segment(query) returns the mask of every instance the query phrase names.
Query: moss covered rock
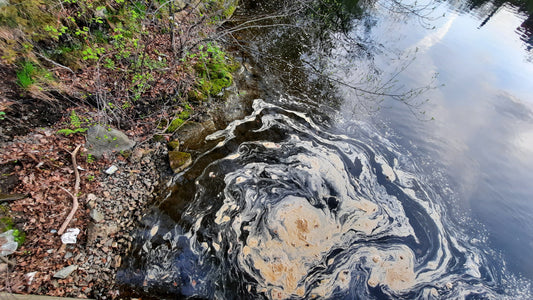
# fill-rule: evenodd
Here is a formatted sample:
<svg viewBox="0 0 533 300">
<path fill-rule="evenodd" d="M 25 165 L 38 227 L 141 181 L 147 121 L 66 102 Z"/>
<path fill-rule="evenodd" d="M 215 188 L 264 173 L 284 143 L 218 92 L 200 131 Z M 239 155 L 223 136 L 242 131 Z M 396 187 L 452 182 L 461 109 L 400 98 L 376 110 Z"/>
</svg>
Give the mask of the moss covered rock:
<svg viewBox="0 0 533 300">
<path fill-rule="evenodd" d="M 179 148 L 180 144 L 179 140 L 173 140 L 169 142 L 168 143 L 167 145 L 170 150 L 175 151 L 179 151 Z"/>
<path fill-rule="evenodd" d="M 169 162 L 170 166 L 174 173 L 179 173 L 192 164 L 192 159 L 190 153 L 175 151 L 169 151 L 168 155 L 169 157 Z"/>
</svg>

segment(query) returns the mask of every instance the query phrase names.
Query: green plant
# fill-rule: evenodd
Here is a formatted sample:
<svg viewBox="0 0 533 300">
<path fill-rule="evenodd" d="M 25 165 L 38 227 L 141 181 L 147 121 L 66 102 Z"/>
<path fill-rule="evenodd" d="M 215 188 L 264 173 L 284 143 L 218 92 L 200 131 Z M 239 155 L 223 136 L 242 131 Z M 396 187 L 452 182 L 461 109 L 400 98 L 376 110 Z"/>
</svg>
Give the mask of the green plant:
<svg viewBox="0 0 533 300">
<path fill-rule="evenodd" d="M 4 120 L 5 118 L 6 113 L 2 111 L 0 111 L 0 120 Z"/>
<path fill-rule="evenodd" d="M 88 128 L 78 128 L 71 130 L 73 129 L 64 128 L 66 129 L 61 129 L 57 131 L 58 134 L 62 134 L 66 136 L 68 136 L 72 134 L 81 133 L 86 132 Z"/>
<path fill-rule="evenodd" d="M 89 129 L 86 127 L 81 127 L 82 123 L 79 117 L 76 113 L 75 110 L 72 110 L 70 116 L 70 128 L 66 128 L 58 130 L 57 132 L 58 134 L 62 134 L 66 136 L 77 133 L 83 133 L 87 131 Z"/>
<path fill-rule="evenodd" d="M 95 157 L 91 154 L 87 154 L 86 162 L 88 163 L 92 163 L 95 162 Z"/>
<path fill-rule="evenodd" d="M 25 232 L 22 231 L 16 228 L 15 229 L 14 223 L 11 217 L 9 216 L 5 216 L 1 218 L 0 219 L 0 232 L 4 232 L 9 230 L 13 230 L 13 234 L 14 240 L 18 243 L 19 247 L 24 243 L 26 235 Z M 10 212 L 6 212 L 4 213 L 8 213 Z"/>
<path fill-rule="evenodd" d="M 197 62 L 194 66 L 194 68 L 198 74 L 196 82 L 196 89 L 188 95 L 199 100 L 204 100 L 211 96 L 219 95 L 223 90 L 225 88 L 229 87 L 233 82 L 232 72 L 236 71 L 239 66 L 239 64 L 227 55 L 227 53 L 221 49 L 219 45 L 215 43 L 208 43 L 205 45 L 200 45 L 198 48 L 199 52 L 196 54 L 189 54 L 189 58 L 196 58 Z"/>
<path fill-rule="evenodd" d="M 17 84 L 23 88 L 24 89 L 26 89 L 34 83 L 34 77 L 36 73 L 36 69 L 32 62 L 27 61 L 23 61 L 22 65 L 20 70 L 16 72 L 17 78 Z"/>
<path fill-rule="evenodd" d="M 95 176 L 93 175 L 87 175 L 87 179 L 90 181 L 94 181 L 95 180 Z"/>
</svg>

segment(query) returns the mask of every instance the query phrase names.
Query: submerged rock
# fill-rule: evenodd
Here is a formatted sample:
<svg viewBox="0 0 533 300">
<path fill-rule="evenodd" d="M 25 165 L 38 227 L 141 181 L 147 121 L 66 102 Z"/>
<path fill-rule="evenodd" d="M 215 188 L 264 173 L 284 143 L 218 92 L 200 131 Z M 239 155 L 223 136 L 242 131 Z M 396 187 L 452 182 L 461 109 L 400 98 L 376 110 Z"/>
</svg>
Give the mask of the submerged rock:
<svg viewBox="0 0 533 300">
<path fill-rule="evenodd" d="M 185 152 L 173 151 L 169 151 L 169 154 L 168 152 L 170 166 L 174 173 L 179 173 L 192 164 L 192 159 L 190 154 Z"/>
<path fill-rule="evenodd" d="M 185 122 L 177 131 L 174 136 L 180 140 L 180 146 L 181 146 L 187 149 L 197 149 L 201 148 L 204 142 L 206 136 L 216 131 L 215 123 L 211 119 L 201 123 L 190 121 Z"/>
<path fill-rule="evenodd" d="M 118 130 L 111 128 L 106 128 L 100 125 L 96 125 L 88 129 L 87 138 L 87 142 L 85 146 L 88 150 L 89 154 L 93 155 L 94 157 L 99 158 L 105 153 L 111 153 L 117 151 L 123 151 L 130 150 L 135 144 L 135 142 L 131 141 L 124 133 Z"/>
</svg>

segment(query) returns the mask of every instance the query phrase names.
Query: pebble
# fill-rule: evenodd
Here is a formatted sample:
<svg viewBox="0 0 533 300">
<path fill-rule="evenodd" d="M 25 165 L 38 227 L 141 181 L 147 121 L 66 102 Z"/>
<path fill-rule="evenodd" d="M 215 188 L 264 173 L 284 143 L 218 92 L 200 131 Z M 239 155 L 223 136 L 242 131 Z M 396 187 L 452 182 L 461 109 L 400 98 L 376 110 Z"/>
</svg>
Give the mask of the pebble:
<svg viewBox="0 0 533 300">
<path fill-rule="evenodd" d="M 95 201 L 97 200 L 97 196 L 94 194 L 90 193 L 88 194 L 87 195 L 87 201 Z"/>
<path fill-rule="evenodd" d="M 85 259 L 85 254 L 83 253 L 79 253 L 75 258 L 76 261 L 79 261 L 83 259 L 84 257 Z"/>
<path fill-rule="evenodd" d="M 116 268 L 119 268 L 121 264 L 121 257 L 120 255 L 116 255 L 114 259 L 114 264 L 112 265 Z"/>
<path fill-rule="evenodd" d="M 96 209 L 92 209 L 89 214 L 92 219 L 96 222 L 98 223 L 105 219 L 105 215 Z"/>
<path fill-rule="evenodd" d="M 72 265 L 67 267 L 66 267 L 55 273 L 53 276 L 55 278 L 63 279 L 68 277 L 71 273 L 78 269 L 78 266 L 76 265 Z"/>
<path fill-rule="evenodd" d="M 79 249 L 80 253 L 75 253 L 75 250 L 68 249 L 63 258 L 77 264 L 62 269 L 54 274 L 54 278 L 67 278 L 74 280 L 76 289 L 71 295 L 79 295 L 83 298 L 89 296 L 100 299 L 109 298 L 108 292 L 115 287 L 109 283 L 114 282 L 116 271 L 122 264 L 122 254 L 126 253 L 131 250 L 133 239 L 127 232 L 139 228 L 138 221 L 142 219 L 144 209 L 148 201 L 152 200 L 152 193 L 161 182 L 158 171 L 163 169 L 164 163 L 154 159 L 154 155 L 161 151 L 156 149 L 150 153 L 146 153 L 141 149 L 135 149 L 133 156 L 137 156 L 135 161 L 130 160 L 130 164 L 121 164 L 115 161 L 113 166 L 118 170 L 113 171 L 113 176 L 105 176 L 101 178 L 102 191 L 97 194 L 87 194 L 84 200 L 91 219 L 91 225 L 86 228 L 87 240 L 94 237 L 94 245 Z M 155 236 L 159 230 L 158 226 L 151 225 L 150 230 Z M 50 284 L 62 287 L 56 280 L 49 280 Z M 142 159 L 145 165 L 142 169 L 139 164 Z M 55 249 L 49 249 L 50 253 L 54 253 Z M 116 233 L 118 241 L 113 237 Z M 72 273 L 77 270 L 78 275 Z"/>
</svg>

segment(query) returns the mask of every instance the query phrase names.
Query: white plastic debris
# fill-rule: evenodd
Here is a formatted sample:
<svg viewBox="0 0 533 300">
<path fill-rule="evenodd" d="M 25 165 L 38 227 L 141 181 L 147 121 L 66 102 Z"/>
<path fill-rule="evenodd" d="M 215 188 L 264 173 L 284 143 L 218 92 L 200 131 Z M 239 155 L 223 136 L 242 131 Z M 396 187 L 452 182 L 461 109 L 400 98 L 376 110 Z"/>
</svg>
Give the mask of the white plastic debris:
<svg viewBox="0 0 533 300">
<path fill-rule="evenodd" d="M 33 282 L 34 278 L 37 273 L 35 270 L 34 272 L 30 272 L 25 274 L 24 276 L 25 276 L 28 282 L 28 286 L 29 285 Z"/>
<path fill-rule="evenodd" d="M 15 252 L 18 246 L 18 244 L 14 239 L 13 233 L 14 231 L 12 229 L 0 234 L 0 256 L 6 256 L 11 254 Z"/>
<path fill-rule="evenodd" d="M 114 165 L 111 165 L 109 168 L 104 171 L 106 174 L 111 175 L 115 173 L 118 169 L 118 167 Z"/>
<path fill-rule="evenodd" d="M 80 233 L 80 229 L 76 228 L 68 228 L 65 233 L 61 235 L 61 240 L 63 244 L 75 244 L 76 242 L 77 235 Z"/>
</svg>

